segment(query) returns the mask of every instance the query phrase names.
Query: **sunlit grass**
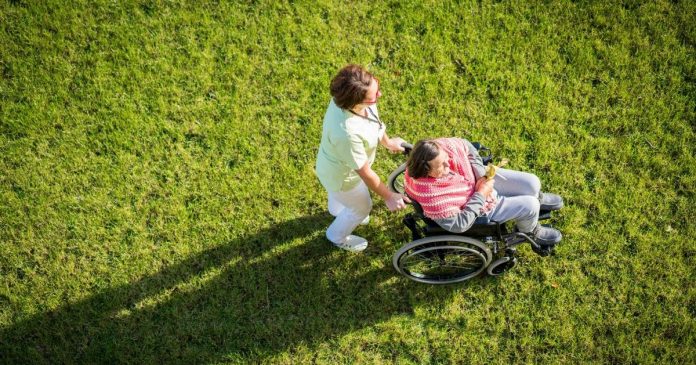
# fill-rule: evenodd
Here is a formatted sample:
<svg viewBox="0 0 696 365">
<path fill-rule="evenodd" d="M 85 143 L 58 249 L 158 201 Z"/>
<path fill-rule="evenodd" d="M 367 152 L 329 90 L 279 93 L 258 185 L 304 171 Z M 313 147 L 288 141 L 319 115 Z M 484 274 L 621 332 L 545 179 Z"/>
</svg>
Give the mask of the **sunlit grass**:
<svg viewBox="0 0 696 365">
<path fill-rule="evenodd" d="M 343 363 L 692 363 L 695 344 L 695 210 L 696 38 L 694 2 L 468 2 L 235 2 L 36 2 L 15 0 L 0 5 L 0 363 L 222 363 L 226 362 Z M 312 172 L 330 80 L 337 69 L 349 62 L 364 64 L 382 80 L 380 112 L 390 134 L 412 141 L 427 137 L 460 136 L 483 142 L 514 168 L 538 174 L 546 189 L 564 195 L 567 205 L 551 222 L 565 234 L 557 256 L 544 259 L 522 247 L 520 265 L 501 278 L 478 278 L 461 285 L 434 287 L 407 282 L 391 268 L 391 255 L 410 239 L 399 214 L 390 213 L 377 198 L 370 225 L 357 230 L 371 242 L 367 252 L 357 255 L 334 250 L 322 236 L 331 219 L 325 209 L 326 195 Z M 374 167 L 384 179 L 404 159 L 381 151 Z"/>
</svg>

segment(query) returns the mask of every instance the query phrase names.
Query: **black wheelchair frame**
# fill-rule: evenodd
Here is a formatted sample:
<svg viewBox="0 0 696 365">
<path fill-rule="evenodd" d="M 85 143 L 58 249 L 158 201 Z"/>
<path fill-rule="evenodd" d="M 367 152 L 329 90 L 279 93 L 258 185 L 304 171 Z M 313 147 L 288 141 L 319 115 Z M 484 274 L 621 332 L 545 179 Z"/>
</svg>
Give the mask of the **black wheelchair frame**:
<svg viewBox="0 0 696 365">
<path fill-rule="evenodd" d="M 445 230 L 432 220 L 424 216 L 422 208 L 411 198 L 414 212 L 408 213 L 403 219 L 404 225 L 410 230 L 413 241 L 401 247 L 393 256 L 393 266 L 399 273 L 416 282 L 431 284 L 449 284 L 465 281 L 478 275 L 485 270 L 489 275 L 498 276 L 509 270 L 517 264 L 517 246 L 526 242 L 530 243 L 533 251 L 542 256 L 553 254 L 553 247 L 542 247 L 526 234 L 516 231 L 512 222 L 493 222 L 486 216 L 478 217 L 470 229 L 464 232 L 455 234 Z M 391 191 L 404 194 L 403 177 L 406 167 L 405 162 L 391 173 L 388 179 L 388 186 Z M 479 151 L 485 166 L 493 160 L 491 150 L 474 141 L 473 146 Z M 551 212 L 542 210 L 539 215 L 539 221 L 551 219 Z M 409 154 L 413 146 L 404 142 L 405 155 Z"/>
</svg>

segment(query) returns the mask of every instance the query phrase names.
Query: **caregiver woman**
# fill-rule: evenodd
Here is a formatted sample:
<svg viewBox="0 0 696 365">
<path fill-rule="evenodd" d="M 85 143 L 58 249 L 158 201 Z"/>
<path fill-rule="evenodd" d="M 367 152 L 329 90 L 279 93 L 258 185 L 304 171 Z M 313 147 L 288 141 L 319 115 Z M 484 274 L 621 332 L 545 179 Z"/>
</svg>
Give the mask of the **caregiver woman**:
<svg viewBox="0 0 696 365">
<path fill-rule="evenodd" d="M 390 211 L 405 208 L 404 196 L 391 192 L 371 168 L 375 158 L 377 145 L 381 144 L 393 153 L 403 151 L 401 138 L 389 138 L 385 132 L 386 127 L 379 117 L 376 104 L 381 95 L 378 80 L 361 66 L 350 64 L 341 69 L 331 82 L 330 91 L 332 97 L 324 117 L 322 136 L 316 163 L 316 173 L 321 183 L 328 192 L 328 210 L 336 218 L 327 229 L 326 236 L 335 246 L 354 252 L 363 251 L 367 246 L 367 242 L 364 238 L 351 234 L 359 224 L 367 224 L 372 206 L 369 190 L 373 191 L 383 198 Z"/>
</svg>

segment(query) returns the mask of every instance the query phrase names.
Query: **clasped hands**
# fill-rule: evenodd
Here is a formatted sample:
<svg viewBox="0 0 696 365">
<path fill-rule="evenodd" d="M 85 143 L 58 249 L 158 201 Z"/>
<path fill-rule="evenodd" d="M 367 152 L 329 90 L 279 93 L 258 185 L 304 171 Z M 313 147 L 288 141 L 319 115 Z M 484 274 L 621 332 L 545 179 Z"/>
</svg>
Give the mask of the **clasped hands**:
<svg viewBox="0 0 696 365">
<path fill-rule="evenodd" d="M 475 191 L 480 193 L 486 198 L 487 198 L 492 194 L 494 186 L 495 180 L 494 178 L 488 178 L 484 176 L 481 176 L 476 182 L 475 187 Z"/>
</svg>

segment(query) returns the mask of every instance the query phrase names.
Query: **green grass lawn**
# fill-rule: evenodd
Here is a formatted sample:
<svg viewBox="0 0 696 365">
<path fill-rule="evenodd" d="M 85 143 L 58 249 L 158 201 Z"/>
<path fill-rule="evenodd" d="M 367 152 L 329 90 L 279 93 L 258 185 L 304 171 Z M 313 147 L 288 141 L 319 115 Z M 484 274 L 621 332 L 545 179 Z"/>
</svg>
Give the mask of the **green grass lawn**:
<svg viewBox="0 0 696 365">
<path fill-rule="evenodd" d="M 696 21 L 695 1 L 504 1 L 500 2 L 384 1 L 220 1 L 51 1 L 9 0 L 0 2 L 0 363 L 338 363 L 612 363 L 696 364 Z M 520 248 L 520 265 L 501 278 L 480 277 L 459 285 L 427 286 L 408 281 L 393 270 L 390 256 L 411 238 L 400 220 L 406 212 L 390 213 L 376 195 L 371 224 L 356 231 L 371 242 L 364 254 L 352 254 L 332 248 L 323 235 L 332 218 L 325 209 L 326 194 L 312 172 L 331 78 L 341 66 L 351 62 L 365 65 L 381 79 L 380 111 L 390 134 L 413 142 L 426 137 L 459 136 L 487 144 L 498 156 L 510 158 L 510 168 L 537 173 L 546 190 L 563 194 L 567 206 L 551 222 L 565 234 L 556 256 L 541 258 L 528 247 Z M 380 150 L 374 168 L 384 179 L 403 159 Z"/>
</svg>

